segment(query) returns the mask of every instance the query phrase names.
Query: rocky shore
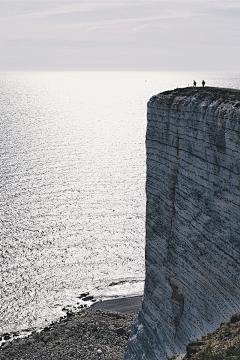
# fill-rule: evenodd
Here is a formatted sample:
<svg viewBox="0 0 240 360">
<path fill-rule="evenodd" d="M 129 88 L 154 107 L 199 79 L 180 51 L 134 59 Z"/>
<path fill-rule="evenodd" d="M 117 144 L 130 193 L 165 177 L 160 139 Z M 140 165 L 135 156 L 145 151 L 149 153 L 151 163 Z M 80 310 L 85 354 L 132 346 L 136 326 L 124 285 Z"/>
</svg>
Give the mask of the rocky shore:
<svg viewBox="0 0 240 360">
<path fill-rule="evenodd" d="M 131 326 L 141 305 L 141 296 L 106 301 L 95 303 L 91 308 L 82 310 L 77 313 L 68 312 L 66 317 L 62 319 L 58 322 L 46 327 L 41 331 L 34 331 L 28 337 L 7 342 L 2 345 L 0 349 L 0 360 L 46 360 L 50 359 L 59 360 L 75 360 L 98 360 L 102 359 L 109 360 L 122 360 L 130 333 Z"/>
<path fill-rule="evenodd" d="M 123 314 L 115 312 L 97 310 L 94 313 L 86 310 L 75 314 L 70 314 L 61 322 L 45 328 L 40 332 L 33 332 L 29 337 L 21 339 L 16 339 L 3 345 L 0 350 L 0 360 L 45 360 L 49 359 L 60 360 L 76 359 L 80 360 L 98 360 L 102 359 L 115 360 L 123 359 L 125 348 L 126 347 L 132 323 L 136 315 L 134 314 Z"/>
<path fill-rule="evenodd" d="M 5 343 L 0 349 L 0 360 L 46 360 L 50 359 L 59 360 L 65 359 L 92 360 L 122 360 L 129 336 L 132 323 L 136 315 L 134 314 L 127 314 L 106 310 L 100 310 L 88 309 L 75 314 L 69 313 L 67 317 L 60 322 L 47 327 L 42 331 L 35 331 L 29 337 L 22 339 L 16 339 L 10 342 Z M 200 339 L 190 343 L 187 345 L 185 354 L 172 356 L 171 360 L 209 360 L 240 359 L 240 314 L 236 314 L 226 323 L 222 323 L 220 327 L 212 333 L 207 334 Z M 103 302 L 104 306 L 108 307 L 113 305 L 111 302 L 107 305 Z"/>
</svg>

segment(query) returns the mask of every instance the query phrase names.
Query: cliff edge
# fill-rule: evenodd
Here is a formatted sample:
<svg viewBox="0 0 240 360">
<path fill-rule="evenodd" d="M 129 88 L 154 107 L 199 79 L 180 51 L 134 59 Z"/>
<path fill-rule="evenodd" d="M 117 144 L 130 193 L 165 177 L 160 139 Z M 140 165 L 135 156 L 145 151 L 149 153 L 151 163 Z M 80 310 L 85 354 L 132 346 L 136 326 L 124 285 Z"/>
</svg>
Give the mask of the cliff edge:
<svg viewBox="0 0 240 360">
<path fill-rule="evenodd" d="M 184 352 L 187 344 L 216 329 L 221 323 L 240 310 L 240 149 L 240 91 L 215 88 L 185 88 L 161 93 L 152 97 L 148 103 L 148 121 L 146 139 L 147 161 L 147 170 L 146 193 L 147 197 L 146 226 L 146 275 L 144 297 L 141 310 L 133 326 L 124 360 L 165 360 L 175 354 Z"/>
</svg>

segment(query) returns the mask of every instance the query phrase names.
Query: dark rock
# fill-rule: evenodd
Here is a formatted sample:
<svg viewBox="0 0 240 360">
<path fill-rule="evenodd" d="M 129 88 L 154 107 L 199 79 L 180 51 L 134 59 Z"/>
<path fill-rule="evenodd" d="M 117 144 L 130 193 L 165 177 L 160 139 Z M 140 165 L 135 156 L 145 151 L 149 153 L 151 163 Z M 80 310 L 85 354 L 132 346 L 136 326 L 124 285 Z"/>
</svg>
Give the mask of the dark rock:
<svg viewBox="0 0 240 360">
<path fill-rule="evenodd" d="M 81 299 L 84 301 L 89 301 L 93 299 L 95 297 L 91 296 L 88 296 Z"/>
<path fill-rule="evenodd" d="M 89 294 L 89 292 L 85 292 L 87 293 L 83 293 L 78 296 L 79 299 L 81 299 L 88 296 Z"/>
<path fill-rule="evenodd" d="M 230 321 L 232 322 L 230 323 L 238 323 L 236 322 L 240 321 L 240 313 L 237 314 L 232 316 Z"/>
<path fill-rule="evenodd" d="M 126 332 L 124 328 L 118 328 L 117 330 L 116 328 L 116 333 L 121 336 L 126 334 Z"/>
<path fill-rule="evenodd" d="M 10 340 L 11 338 L 10 334 L 7 333 L 3 335 L 3 339 L 6 340 Z"/>
<path fill-rule="evenodd" d="M 203 345 L 205 345 L 205 342 L 199 341 L 194 341 L 196 342 L 192 342 L 187 345 L 186 350 L 187 355 L 187 359 L 191 359 L 192 356 L 198 352 Z"/>
</svg>

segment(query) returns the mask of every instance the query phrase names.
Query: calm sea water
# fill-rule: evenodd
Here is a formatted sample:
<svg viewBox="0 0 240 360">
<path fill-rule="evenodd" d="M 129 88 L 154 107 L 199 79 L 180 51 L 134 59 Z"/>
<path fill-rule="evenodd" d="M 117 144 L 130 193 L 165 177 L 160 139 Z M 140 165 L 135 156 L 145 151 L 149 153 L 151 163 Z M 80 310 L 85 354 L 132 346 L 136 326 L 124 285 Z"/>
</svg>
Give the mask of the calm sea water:
<svg viewBox="0 0 240 360">
<path fill-rule="evenodd" d="M 61 316 L 63 306 L 81 306 L 81 300 L 77 297 L 84 292 L 89 292 L 95 299 L 142 294 L 144 285 L 145 187 L 146 159 L 145 152 L 146 106 L 149 98 L 160 91 L 191 85 L 193 78 L 200 84 L 204 77 L 207 85 L 240 88 L 240 74 L 228 73 L 177 73 L 89 72 L 55 73 L 0 73 L 0 154 L 1 158 L 0 199 L 0 272 L 2 278 L 0 284 L 0 332 L 13 331 L 36 326 L 41 326 Z"/>
</svg>

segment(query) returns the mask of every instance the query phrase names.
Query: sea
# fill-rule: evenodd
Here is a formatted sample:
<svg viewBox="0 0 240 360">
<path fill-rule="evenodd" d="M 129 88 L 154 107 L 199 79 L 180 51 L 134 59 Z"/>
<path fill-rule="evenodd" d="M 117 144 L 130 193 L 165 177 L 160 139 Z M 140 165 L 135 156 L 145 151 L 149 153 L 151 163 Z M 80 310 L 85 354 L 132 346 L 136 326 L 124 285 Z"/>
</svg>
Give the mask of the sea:
<svg viewBox="0 0 240 360">
<path fill-rule="evenodd" d="M 145 193 L 146 163 L 145 143 L 147 103 L 151 96 L 163 91 L 180 87 L 192 86 L 194 79 L 199 86 L 204 78 L 206 85 L 240 89 L 240 73 L 209 72 L 205 73 L 191 72 L 0 72 L 0 79 L 0 237 L 0 333 L 19 331 L 31 328 L 40 328 L 58 319 L 66 313 L 66 308 L 75 311 L 96 301 L 143 294 L 145 271 L 144 255 L 145 239 L 145 217 L 146 197 Z"/>
</svg>

